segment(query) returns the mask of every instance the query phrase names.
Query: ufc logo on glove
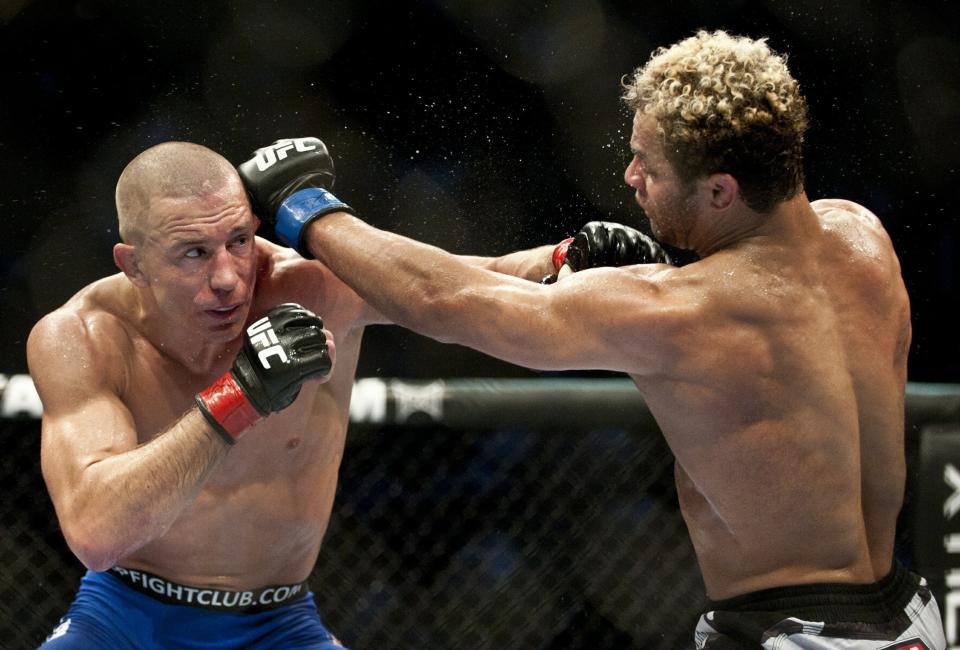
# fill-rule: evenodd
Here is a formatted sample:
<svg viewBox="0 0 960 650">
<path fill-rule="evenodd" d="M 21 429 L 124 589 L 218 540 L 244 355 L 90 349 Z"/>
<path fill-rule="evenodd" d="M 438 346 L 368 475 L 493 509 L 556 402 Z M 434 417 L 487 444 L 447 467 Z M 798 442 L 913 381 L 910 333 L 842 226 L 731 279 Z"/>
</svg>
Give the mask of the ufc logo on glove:
<svg viewBox="0 0 960 650">
<path fill-rule="evenodd" d="M 285 303 L 276 306 L 246 329 L 243 344 L 231 368 L 207 388 L 196 394 L 195 400 L 202 415 L 227 444 L 233 445 L 243 433 L 262 419 L 291 405 L 300 393 L 302 383 L 314 377 L 328 375 L 332 367 L 322 319 L 312 312 L 295 303 Z M 271 364 L 271 357 L 279 357 L 280 363 Z"/>
<path fill-rule="evenodd" d="M 262 365 L 266 370 L 271 368 L 268 358 L 272 356 L 278 356 L 283 363 L 288 362 L 287 354 L 281 345 L 268 317 L 263 317 L 254 323 L 248 328 L 247 333 L 251 344 L 259 349 L 258 357 Z"/>
<path fill-rule="evenodd" d="M 316 145 L 307 142 L 311 139 L 305 138 L 279 140 L 268 147 L 258 149 L 255 153 L 254 161 L 259 171 L 263 172 L 268 169 L 280 160 L 284 160 L 287 156 L 288 151 L 292 149 L 298 152 L 308 152 L 316 149 Z"/>
</svg>

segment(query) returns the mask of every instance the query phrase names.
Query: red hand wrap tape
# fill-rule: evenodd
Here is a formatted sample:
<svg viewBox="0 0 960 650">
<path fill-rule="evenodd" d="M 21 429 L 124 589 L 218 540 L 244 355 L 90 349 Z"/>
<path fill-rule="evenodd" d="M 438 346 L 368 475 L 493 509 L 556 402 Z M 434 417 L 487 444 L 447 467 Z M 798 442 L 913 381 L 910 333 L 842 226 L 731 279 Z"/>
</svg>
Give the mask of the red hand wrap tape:
<svg viewBox="0 0 960 650">
<path fill-rule="evenodd" d="M 200 396 L 210 413 L 230 436 L 236 439 L 248 428 L 263 418 L 245 395 L 231 373 L 227 372 L 205 390 L 201 392 Z"/>
<path fill-rule="evenodd" d="M 560 242 L 555 248 L 553 252 L 552 259 L 555 270 L 559 271 L 566 258 L 569 246 L 573 242 L 574 238 L 570 237 Z"/>
</svg>

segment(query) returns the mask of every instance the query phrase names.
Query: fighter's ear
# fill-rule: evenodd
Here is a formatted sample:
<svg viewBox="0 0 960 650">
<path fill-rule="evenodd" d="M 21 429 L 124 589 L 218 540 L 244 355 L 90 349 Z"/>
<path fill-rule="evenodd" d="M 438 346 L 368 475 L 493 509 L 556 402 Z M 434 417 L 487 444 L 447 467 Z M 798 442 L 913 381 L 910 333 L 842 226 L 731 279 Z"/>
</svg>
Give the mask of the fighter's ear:
<svg viewBox="0 0 960 650">
<path fill-rule="evenodd" d="M 711 193 L 710 204 L 715 210 L 723 211 L 730 207 L 740 195 L 739 185 L 736 179 L 728 173 L 716 173 L 710 175 L 708 179 L 708 186 Z"/>
<path fill-rule="evenodd" d="M 126 275 L 135 286 L 142 287 L 147 286 L 147 280 L 145 275 L 141 268 L 139 254 L 137 247 L 129 244 L 121 243 L 116 243 L 113 249 L 113 255 L 116 266 Z"/>
</svg>

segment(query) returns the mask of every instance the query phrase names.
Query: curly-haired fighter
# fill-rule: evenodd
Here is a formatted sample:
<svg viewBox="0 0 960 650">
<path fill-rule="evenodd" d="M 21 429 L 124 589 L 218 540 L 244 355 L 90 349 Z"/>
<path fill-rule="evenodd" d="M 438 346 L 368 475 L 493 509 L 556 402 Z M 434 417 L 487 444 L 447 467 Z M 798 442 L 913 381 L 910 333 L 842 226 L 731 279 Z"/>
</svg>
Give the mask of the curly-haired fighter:
<svg viewBox="0 0 960 650">
<path fill-rule="evenodd" d="M 865 208 L 845 200 L 808 200 L 803 188 L 801 149 L 808 118 L 805 103 L 783 59 L 763 41 L 702 32 L 654 55 L 626 84 L 625 100 L 634 113 L 630 163 L 624 176 L 661 241 L 698 252 L 701 260 L 679 268 L 658 264 L 584 270 L 545 286 L 519 282 L 470 267 L 445 252 L 371 227 L 344 211 L 331 196 L 305 205 L 299 191 L 266 196 L 259 174 L 245 175 L 262 216 L 331 268 L 371 304 L 398 323 L 435 338 L 467 345 L 516 363 L 547 369 L 607 369 L 630 373 L 674 451 L 680 501 L 712 603 L 696 628 L 699 648 L 944 648 L 945 642 L 937 608 L 925 582 L 893 560 L 895 524 L 904 494 L 903 403 L 911 328 L 909 304 L 896 255 L 879 220 Z"/>
</svg>

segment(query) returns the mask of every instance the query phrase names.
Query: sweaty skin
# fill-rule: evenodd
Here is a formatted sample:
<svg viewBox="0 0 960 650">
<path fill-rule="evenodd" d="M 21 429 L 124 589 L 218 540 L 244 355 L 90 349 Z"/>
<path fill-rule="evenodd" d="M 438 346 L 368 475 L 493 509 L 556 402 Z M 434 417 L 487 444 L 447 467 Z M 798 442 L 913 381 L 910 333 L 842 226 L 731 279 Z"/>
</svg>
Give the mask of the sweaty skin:
<svg viewBox="0 0 960 650">
<path fill-rule="evenodd" d="M 148 178 L 144 185 L 153 191 L 127 223 L 140 245 L 119 245 L 116 254 L 122 273 L 94 282 L 38 323 L 28 342 L 30 369 L 44 404 L 41 458 L 44 476 L 66 539 L 79 558 L 94 571 L 116 566 L 147 571 L 186 585 L 242 590 L 305 581 L 313 567 L 330 517 L 348 421 L 349 403 L 364 325 L 385 320 L 319 262 L 305 260 L 292 251 L 253 237 L 258 224 L 232 166 L 182 196 L 182 188 L 167 192 Z M 336 362 L 328 381 L 307 381 L 292 406 L 257 423 L 231 448 L 213 431 L 194 406 L 194 395 L 230 369 L 246 326 L 278 303 L 298 302 L 322 317 Z M 539 278 L 549 267 L 549 250 L 539 249 L 494 259 L 460 258 L 464 263 Z M 212 152 L 187 143 L 167 143 L 178 169 L 206 160 Z"/>
<path fill-rule="evenodd" d="M 826 582 L 871 583 L 884 577 L 891 569 L 895 524 L 904 492 L 903 404 L 910 331 L 909 305 L 895 252 L 878 219 L 863 207 L 842 199 L 809 202 L 803 193 L 776 205 L 769 214 L 756 214 L 743 203 L 730 176 L 717 174 L 685 186 L 668 164 L 646 117 L 635 121 L 631 142 L 634 157 L 624 176 L 657 234 L 665 242 L 695 250 L 703 259 L 681 268 L 651 265 L 583 270 L 549 286 L 534 285 L 466 266 L 444 251 L 370 227 L 351 215 L 339 212 L 315 221 L 306 233 L 311 251 L 391 321 L 440 340 L 463 344 L 511 362 L 539 369 L 605 369 L 629 373 L 650 408 L 676 457 L 676 477 L 681 505 L 711 599 L 723 599 L 770 587 Z"/>
</svg>

